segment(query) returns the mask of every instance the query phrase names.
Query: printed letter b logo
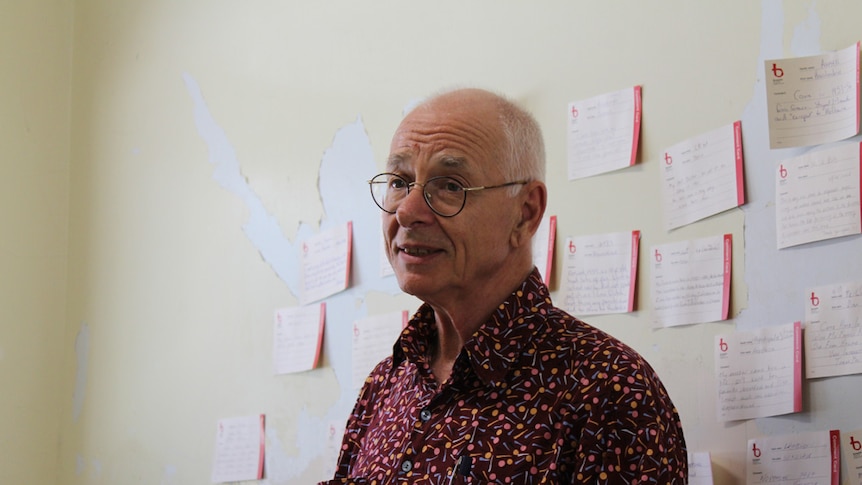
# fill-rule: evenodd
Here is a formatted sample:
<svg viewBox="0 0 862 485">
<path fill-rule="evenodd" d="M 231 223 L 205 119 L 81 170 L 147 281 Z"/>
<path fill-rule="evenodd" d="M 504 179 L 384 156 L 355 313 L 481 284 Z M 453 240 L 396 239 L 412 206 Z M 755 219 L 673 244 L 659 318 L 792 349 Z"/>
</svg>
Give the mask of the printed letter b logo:
<svg viewBox="0 0 862 485">
<path fill-rule="evenodd" d="M 782 78 L 784 74 L 783 69 L 779 68 L 776 63 L 773 63 L 772 70 L 774 76 L 778 78 Z"/>
<path fill-rule="evenodd" d="M 850 442 L 851 446 L 854 451 L 862 451 L 862 443 L 853 436 L 850 437 Z"/>
</svg>

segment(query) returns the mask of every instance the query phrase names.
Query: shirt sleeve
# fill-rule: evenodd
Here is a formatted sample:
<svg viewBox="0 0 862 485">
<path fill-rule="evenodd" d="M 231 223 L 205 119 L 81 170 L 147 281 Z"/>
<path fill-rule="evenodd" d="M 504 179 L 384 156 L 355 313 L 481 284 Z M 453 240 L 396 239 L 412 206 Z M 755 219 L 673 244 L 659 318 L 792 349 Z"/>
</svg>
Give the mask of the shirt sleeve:
<svg viewBox="0 0 862 485">
<path fill-rule="evenodd" d="M 685 484 L 687 480 L 687 455 L 679 417 L 665 389 L 649 365 L 638 359 L 623 358 L 608 365 L 606 373 L 600 370 L 594 375 L 591 396 L 586 396 L 584 410 L 588 416 L 575 449 L 575 469 L 572 474 L 573 483 L 622 484 Z"/>
</svg>

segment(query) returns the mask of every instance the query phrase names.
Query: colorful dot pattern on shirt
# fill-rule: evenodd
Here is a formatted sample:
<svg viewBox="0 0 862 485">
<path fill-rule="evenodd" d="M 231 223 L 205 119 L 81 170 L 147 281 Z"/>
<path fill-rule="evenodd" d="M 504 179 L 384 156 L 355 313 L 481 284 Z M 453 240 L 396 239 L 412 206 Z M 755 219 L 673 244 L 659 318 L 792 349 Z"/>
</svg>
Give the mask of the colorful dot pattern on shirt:
<svg viewBox="0 0 862 485">
<path fill-rule="evenodd" d="M 679 416 L 657 375 L 644 359 L 624 343 L 554 307 L 537 270 L 518 288 L 464 346 L 448 381 L 439 387 L 431 374 L 427 356 L 436 336 L 433 309 L 423 304 L 395 345 L 393 355 L 380 363 L 369 375 L 348 422 L 334 480 L 322 483 L 390 484 L 507 483 L 518 484 L 567 483 L 614 484 L 685 484 L 687 477 L 687 455 Z M 463 456 L 467 466 L 456 468 L 456 462 Z"/>
</svg>

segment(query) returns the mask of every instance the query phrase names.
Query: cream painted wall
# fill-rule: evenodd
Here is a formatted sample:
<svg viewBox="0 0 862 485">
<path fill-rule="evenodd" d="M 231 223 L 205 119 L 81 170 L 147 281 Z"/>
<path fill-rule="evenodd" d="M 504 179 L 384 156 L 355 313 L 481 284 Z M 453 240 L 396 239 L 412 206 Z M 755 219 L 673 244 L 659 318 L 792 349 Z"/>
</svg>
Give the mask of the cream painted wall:
<svg viewBox="0 0 862 485">
<path fill-rule="evenodd" d="M 68 222 L 71 46 L 72 12 L 71 1 L 0 1 L 0 483 L 25 483 L 37 485 L 57 484 L 61 403 L 64 399 L 61 389 L 66 305 Z"/>
<path fill-rule="evenodd" d="M 298 302 L 243 229 L 259 200 L 290 245 L 335 217 L 326 213 L 318 189 L 318 169 L 339 130 L 360 120 L 378 166 L 404 107 L 417 98 L 452 85 L 475 85 L 503 92 L 529 106 L 544 127 L 548 153 L 549 212 L 559 217 L 558 237 L 640 228 L 643 246 L 727 232 L 734 233 L 733 321 L 656 331 L 649 328 L 648 270 L 640 271 L 637 313 L 586 319 L 632 344 L 657 368 L 680 410 L 690 449 L 712 452 L 717 484 L 742 483 L 746 438 L 826 427 L 861 427 L 844 403 L 861 397 L 860 375 L 806 385 L 806 413 L 723 425 L 714 419 L 712 336 L 751 323 L 752 315 L 779 313 L 775 303 L 748 298 L 771 288 L 770 273 L 747 261 L 746 210 L 734 210 L 669 233 L 662 230 L 656 154 L 679 141 L 744 117 L 746 164 L 771 163 L 773 155 L 753 150 L 763 129 L 750 114 L 756 107 L 762 55 L 791 56 L 806 50 L 834 50 L 860 40 L 857 24 L 862 8 L 858 1 L 597 2 L 407 2 L 79 1 L 0 4 L 1 101 L 13 108 L 0 114 L 4 174 L 2 195 L 0 373 L 5 392 L 0 407 L 0 477 L 41 484 L 208 484 L 217 418 L 267 413 L 268 484 L 316 483 L 329 463 L 321 436 L 353 400 L 332 366 L 342 352 L 336 333 L 349 327 L 351 312 L 329 321 L 323 367 L 300 375 L 272 376 L 272 311 Z M 644 113 L 639 164 L 627 170 L 575 182 L 566 181 L 564 108 L 568 102 L 635 85 L 644 86 Z M 416 308 L 412 298 L 375 291 L 347 296 L 357 316 Z M 214 153 L 234 153 L 248 194 L 244 201 L 218 183 L 210 160 Z M 227 143 L 216 150 L 202 137 L 193 85 Z M 850 265 L 823 275 L 800 274 L 800 278 L 847 278 L 861 273 Z M 860 239 L 851 237 L 832 246 L 858 250 Z M 374 208 L 364 199 L 352 203 L 357 214 Z M 755 209 L 769 205 L 768 199 L 750 202 Z M 355 258 L 376 257 L 364 249 Z"/>
</svg>

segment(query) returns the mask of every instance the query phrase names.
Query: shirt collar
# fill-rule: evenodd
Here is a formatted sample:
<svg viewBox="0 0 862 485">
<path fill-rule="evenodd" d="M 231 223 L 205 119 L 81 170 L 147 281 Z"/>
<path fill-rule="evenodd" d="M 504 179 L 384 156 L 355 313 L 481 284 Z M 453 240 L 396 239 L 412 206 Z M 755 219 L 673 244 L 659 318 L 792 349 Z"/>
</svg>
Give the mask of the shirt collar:
<svg viewBox="0 0 862 485">
<path fill-rule="evenodd" d="M 524 351 L 552 303 L 547 289 L 535 267 L 522 284 L 501 303 L 488 319 L 465 344 L 461 358 L 465 355 L 477 376 L 487 385 L 496 385 L 504 379 L 511 365 Z M 429 305 L 423 304 L 411 319 L 393 349 L 394 368 L 405 359 L 418 365 L 426 365 L 431 343 L 436 339 L 437 331 L 434 322 L 434 312 Z"/>
</svg>

